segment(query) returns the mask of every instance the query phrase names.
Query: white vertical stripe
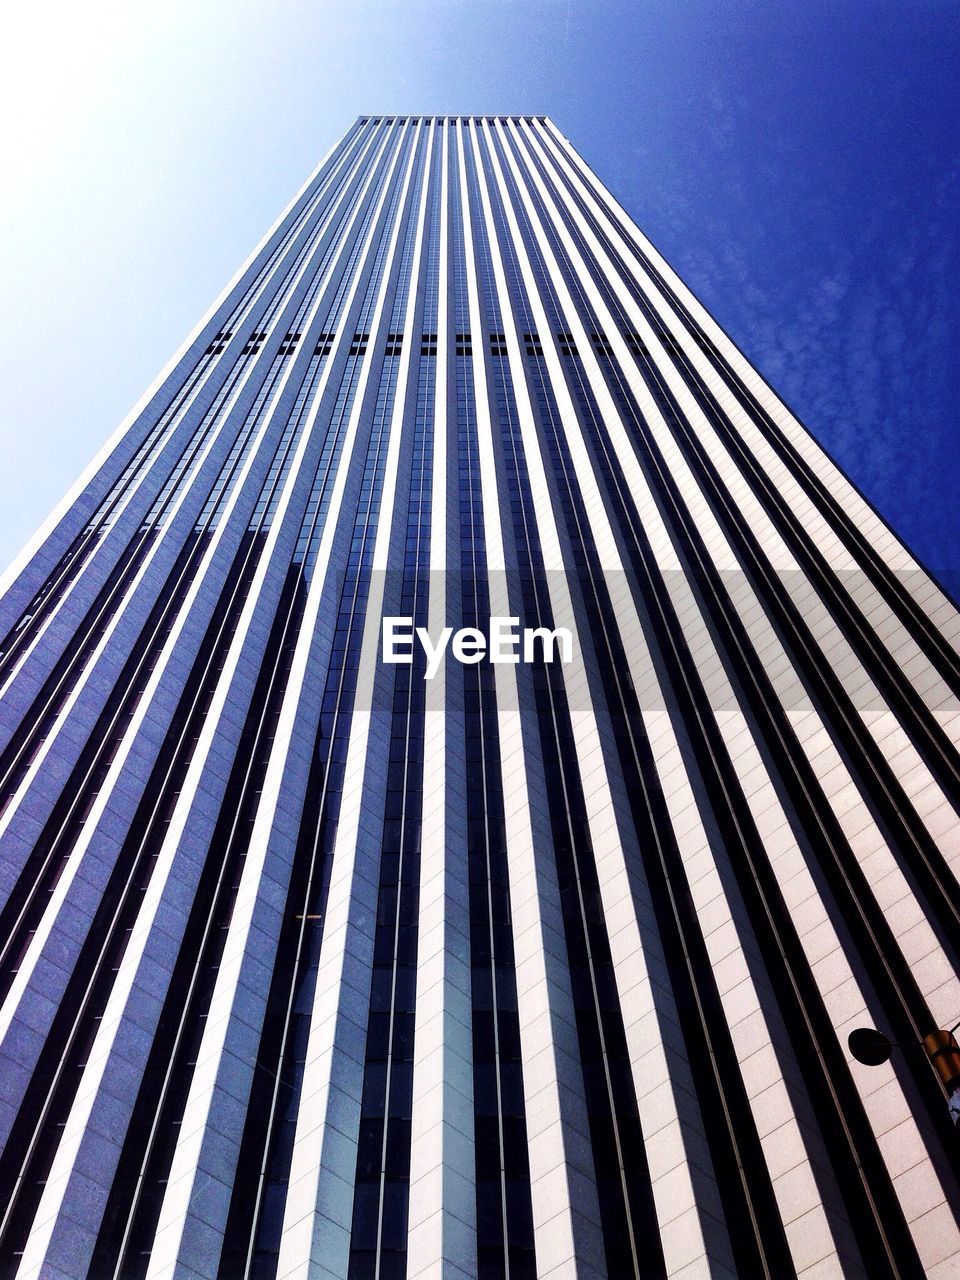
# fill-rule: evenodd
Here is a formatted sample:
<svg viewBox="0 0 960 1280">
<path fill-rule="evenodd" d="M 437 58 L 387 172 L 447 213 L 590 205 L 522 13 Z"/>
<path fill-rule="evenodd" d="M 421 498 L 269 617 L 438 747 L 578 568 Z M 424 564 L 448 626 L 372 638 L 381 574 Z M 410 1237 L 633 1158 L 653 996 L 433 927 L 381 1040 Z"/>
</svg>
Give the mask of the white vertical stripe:
<svg viewBox="0 0 960 1280">
<path fill-rule="evenodd" d="M 476 1273 L 476 1231 L 472 1075 L 472 1030 L 470 985 L 469 882 L 463 842 L 452 837 L 451 826 L 464 820 L 461 812 L 448 813 L 446 692 L 445 663 L 432 681 L 426 683 L 426 701 L 415 1040 L 408 1235 L 408 1275 L 411 1280 L 467 1280 Z M 449 341 L 449 239 L 450 210 L 448 138 L 457 142 L 457 127 L 444 123 L 440 136 L 443 149 L 440 193 L 440 237 L 430 565 L 429 633 L 435 637 L 447 622 L 447 505 L 450 485 L 458 486 L 457 458 L 447 459 L 448 379 L 453 377 Z M 452 801 L 463 806 L 462 793 Z"/>
</svg>

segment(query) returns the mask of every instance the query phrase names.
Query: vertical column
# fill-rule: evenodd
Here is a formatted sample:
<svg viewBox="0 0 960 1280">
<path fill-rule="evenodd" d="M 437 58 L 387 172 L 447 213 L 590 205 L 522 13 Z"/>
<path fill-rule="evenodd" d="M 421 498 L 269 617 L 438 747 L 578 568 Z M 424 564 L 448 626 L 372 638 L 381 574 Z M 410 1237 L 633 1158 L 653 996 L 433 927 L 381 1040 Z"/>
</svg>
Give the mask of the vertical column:
<svg viewBox="0 0 960 1280">
<path fill-rule="evenodd" d="M 458 745 L 462 732 L 462 680 L 446 662 L 427 687 L 412 1137 L 411 1141 L 408 1280 L 468 1280 L 477 1273 L 470 978 L 469 891 L 466 859 L 464 778 Z M 429 633 L 437 636 L 458 603 L 456 561 L 447 551 L 456 535 L 453 523 L 459 504 L 457 455 L 448 456 L 448 439 L 456 440 L 455 427 L 447 415 L 451 369 L 449 296 L 450 150 L 460 150 L 456 126 L 445 122 L 441 129 L 440 244 L 436 357 L 436 370 L 434 410 L 434 459 L 430 570 Z"/>
</svg>

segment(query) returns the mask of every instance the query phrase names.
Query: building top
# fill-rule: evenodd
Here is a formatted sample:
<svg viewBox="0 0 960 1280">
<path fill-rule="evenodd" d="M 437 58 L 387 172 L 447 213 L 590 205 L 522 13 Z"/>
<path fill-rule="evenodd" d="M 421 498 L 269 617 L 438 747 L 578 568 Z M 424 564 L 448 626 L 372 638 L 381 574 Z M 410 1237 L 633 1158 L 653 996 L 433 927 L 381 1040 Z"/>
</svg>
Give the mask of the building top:
<svg viewBox="0 0 960 1280">
<path fill-rule="evenodd" d="M 383 114 L 376 116 L 371 115 L 358 117 L 357 124 L 380 123 L 395 124 L 440 123 L 444 122 L 466 124 L 497 123 L 547 122 L 547 117 L 539 115 L 390 115 Z"/>
</svg>

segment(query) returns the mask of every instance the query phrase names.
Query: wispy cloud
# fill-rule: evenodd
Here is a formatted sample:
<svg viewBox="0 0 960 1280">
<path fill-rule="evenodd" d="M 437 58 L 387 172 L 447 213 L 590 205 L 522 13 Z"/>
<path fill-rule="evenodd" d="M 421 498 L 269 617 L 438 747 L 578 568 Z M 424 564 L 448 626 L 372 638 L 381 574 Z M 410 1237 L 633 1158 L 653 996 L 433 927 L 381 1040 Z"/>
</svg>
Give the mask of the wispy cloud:
<svg viewBox="0 0 960 1280">
<path fill-rule="evenodd" d="M 738 133 L 738 108 L 714 86 L 707 86 L 709 128 L 666 156 L 656 148 L 640 148 L 634 172 L 649 180 L 623 193 L 642 225 L 741 347 L 921 558 L 934 570 L 960 572 L 960 450 L 957 446 L 957 320 L 953 284 L 960 276 L 960 244 L 949 211 L 960 206 L 960 167 L 935 168 L 932 156 L 913 185 L 899 184 L 893 174 L 868 205 L 858 205 L 856 174 L 835 193 L 782 157 L 795 152 L 795 145 L 768 138 L 759 162 Z"/>
</svg>

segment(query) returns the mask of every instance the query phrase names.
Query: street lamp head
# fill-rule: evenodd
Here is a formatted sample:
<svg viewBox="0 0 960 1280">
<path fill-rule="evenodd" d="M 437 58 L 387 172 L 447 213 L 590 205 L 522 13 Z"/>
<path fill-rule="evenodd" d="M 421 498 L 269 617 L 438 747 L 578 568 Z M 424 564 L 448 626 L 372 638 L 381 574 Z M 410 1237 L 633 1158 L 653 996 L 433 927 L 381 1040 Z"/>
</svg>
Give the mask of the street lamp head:
<svg viewBox="0 0 960 1280">
<path fill-rule="evenodd" d="M 848 1047 L 854 1059 L 865 1065 L 873 1066 L 880 1065 L 888 1060 L 891 1054 L 891 1042 L 884 1034 L 873 1028 L 860 1028 L 851 1032 L 848 1038 Z"/>
</svg>

